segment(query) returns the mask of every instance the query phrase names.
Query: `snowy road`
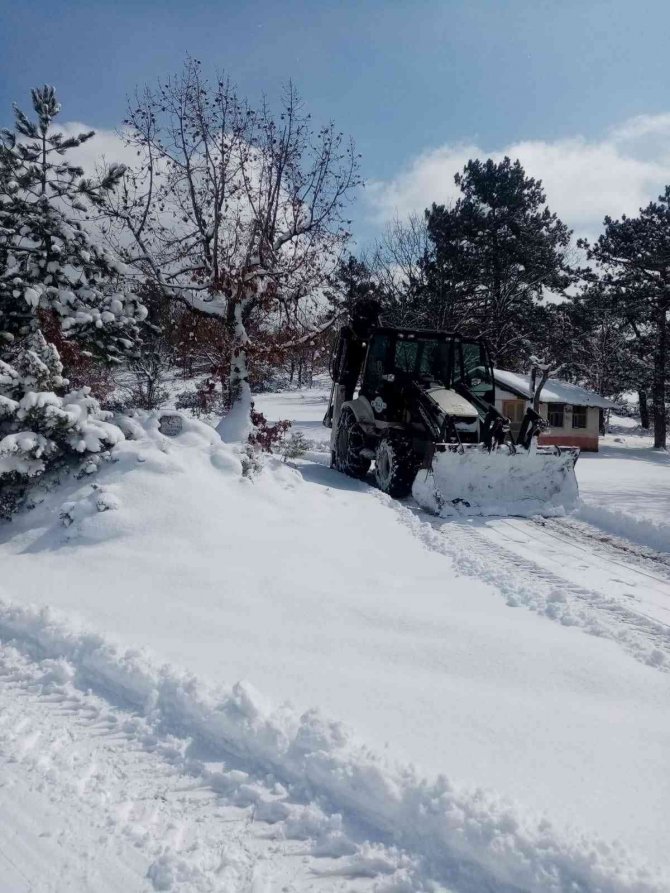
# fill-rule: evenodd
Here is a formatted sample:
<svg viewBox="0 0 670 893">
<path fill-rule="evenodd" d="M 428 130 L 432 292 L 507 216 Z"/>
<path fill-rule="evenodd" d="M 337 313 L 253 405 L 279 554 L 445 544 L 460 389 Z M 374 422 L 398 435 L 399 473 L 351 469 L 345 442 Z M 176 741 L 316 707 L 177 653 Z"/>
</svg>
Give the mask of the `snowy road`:
<svg viewBox="0 0 670 893">
<path fill-rule="evenodd" d="M 639 447 L 640 437 L 607 437 L 601 456 L 583 455 L 577 467 L 582 493 L 586 501 L 577 519 L 561 518 L 543 521 L 519 518 L 470 519 L 462 522 L 433 520 L 409 499 L 406 504 L 419 518 L 441 532 L 445 540 L 435 547 L 461 562 L 459 566 L 472 575 L 503 586 L 508 603 L 523 604 L 566 625 L 576 625 L 619 642 L 642 661 L 670 669 L 670 526 L 666 527 L 670 502 L 670 458 Z M 289 417 L 315 448 L 309 458 L 321 464 L 328 464 L 328 430 L 320 426 L 320 417 L 326 398 L 326 389 L 263 395 L 258 402 L 269 418 Z M 648 546 L 626 539 L 624 534 L 639 535 Z M 604 528 L 584 520 L 590 516 L 604 523 Z M 665 546 L 665 552 L 659 552 L 651 546 Z"/>
<path fill-rule="evenodd" d="M 630 613 L 670 629 L 670 567 L 657 556 L 645 557 L 644 553 L 627 551 L 612 545 L 598 542 L 558 520 L 541 522 L 523 519 L 495 519 L 482 524 L 479 529 L 485 537 L 515 555 L 532 562 L 572 585 L 597 591 L 619 603 Z"/>
<path fill-rule="evenodd" d="M 577 626 L 593 634 L 616 642 L 644 663 L 670 671 L 670 576 L 650 560 L 638 558 L 635 563 L 618 549 L 584 544 L 561 532 L 560 521 L 546 529 L 536 521 L 525 519 L 494 519 L 447 522 L 433 520 L 419 508 L 410 504 L 409 509 L 440 534 L 440 539 L 424 534 L 431 547 L 451 556 L 464 572 L 495 584 L 510 606 L 524 605 L 566 626 Z"/>
<path fill-rule="evenodd" d="M 473 529 L 499 550 L 524 562 L 526 570 L 537 576 L 557 578 L 573 587 L 600 593 L 611 607 L 617 601 L 629 620 L 632 614 L 661 627 L 670 627 L 670 455 L 652 452 L 647 445 L 641 446 L 642 437 L 629 435 L 631 420 L 622 419 L 619 434 L 604 437 L 599 455 L 583 454 L 576 467 L 583 503 L 577 518 L 561 518 L 540 522 L 518 518 L 501 518 L 463 523 L 460 527 Z M 294 425 L 315 446 L 311 459 L 328 464 L 328 440 L 330 433 L 319 422 L 327 399 L 327 387 L 313 390 L 261 395 L 258 404 L 269 418 L 290 417 Z"/>
</svg>

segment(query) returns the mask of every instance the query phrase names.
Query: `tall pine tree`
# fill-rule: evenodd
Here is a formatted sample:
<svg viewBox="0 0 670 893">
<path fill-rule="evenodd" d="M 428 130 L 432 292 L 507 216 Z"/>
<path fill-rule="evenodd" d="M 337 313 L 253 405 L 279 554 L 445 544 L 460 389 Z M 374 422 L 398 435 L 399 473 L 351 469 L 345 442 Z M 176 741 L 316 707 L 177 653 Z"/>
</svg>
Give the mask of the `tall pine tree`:
<svg viewBox="0 0 670 893">
<path fill-rule="evenodd" d="M 436 204 L 426 212 L 430 250 L 425 262 L 426 286 L 419 300 L 429 308 L 432 321 L 440 327 L 457 328 L 466 333 L 486 337 L 496 363 L 515 368 L 527 351 L 525 344 L 533 335 L 534 325 L 539 322 L 538 303 L 545 291 L 562 292 L 572 280 L 566 256 L 571 232 L 547 206 L 541 182 L 527 177 L 521 164 L 506 157 L 502 162 L 471 160 L 454 179 L 462 194 L 451 208 Z"/>
</svg>

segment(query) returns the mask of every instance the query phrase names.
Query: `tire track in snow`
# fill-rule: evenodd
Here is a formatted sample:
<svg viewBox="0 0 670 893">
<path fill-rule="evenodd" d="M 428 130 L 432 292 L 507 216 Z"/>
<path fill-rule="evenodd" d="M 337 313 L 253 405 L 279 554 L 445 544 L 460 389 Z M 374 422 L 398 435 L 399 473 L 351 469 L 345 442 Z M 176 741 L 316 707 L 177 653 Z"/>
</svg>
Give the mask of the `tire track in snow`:
<svg viewBox="0 0 670 893">
<path fill-rule="evenodd" d="M 642 568 L 658 579 L 670 583 L 670 555 L 658 551 L 607 532 L 594 524 L 577 518 L 562 517 L 554 518 L 532 519 L 534 524 L 553 531 L 558 535 L 574 542 L 582 542 L 586 540 L 601 553 L 621 561 L 623 552 L 627 563 L 623 566 Z"/>
<path fill-rule="evenodd" d="M 641 662 L 662 671 L 670 672 L 670 627 L 626 605 L 610 595 L 572 583 L 527 558 L 522 557 L 488 538 L 477 529 L 476 522 L 436 519 L 411 501 L 396 501 L 375 490 L 377 497 L 396 509 L 400 520 L 430 549 L 450 557 L 459 572 L 484 580 L 501 593 L 510 607 L 524 606 L 565 626 L 577 626 L 592 635 L 612 640 Z"/>
<path fill-rule="evenodd" d="M 270 776 L 251 773 L 198 755 L 191 741 L 162 733 L 150 720 L 110 704 L 103 698 L 75 687 L 73 668 L 66 660 L 29 660 L 16 648 L 0 645 L 0 870 L 13 891 L 49 890 L 58 893 L 125 893 L 144 890 L 172 890 L 187 893 L 225 891 L 232 893 L 278 893 L 282 890 L 298 893 L 335 893 L 347 878 L 347 890 L 368 893 L 379 890 L 381 882 L 409 883 L 408 859 L 380 846 L 356 845 L 345 836 L 338 816 L 325 814 L 316 803 L 293 802 L 284 788 Z"/>
<path fill-rule="evenodd" d="M 155 888 L 193 893 L 220 890 L 255 893 L 255 871 L 272 893 L 284 887 L 288 893 L 346 890 L 352 893 L 533 893 L 663 893 L 669 881 L 635 859 L 620 846 L 570 830 L 557 831 L 546 819 L 524 812 L 486 792 L 455 789 L 443 775 L 432 781 L 419 777 L 411 766 L 391 766 L 350 737 L 340 725 L 309 711 L 300 717 L 285 708 L 269 714 L 248 686 L 235 686 L 231 692 L 214 694 L 193 677 L 165 666 L 158 670 L 136 651 L 120 651 L 95 634 L 76 630 L 49 611 L 0 603 L 0 634 L 6 656 L 4 690 L 14 689 L 19 699 L 37 699 L 40 705 L 15 713 L 30 717 L 19 737 L 39 729 L 48 737 L 55 711 L 64 711 L 68 722 L 97 730 L 98 741 L 122 740 L 111 761 L 99 750 L 64 764 L 58 754 L 68 754 L 69 745 L 48 751 L 46 761 L 56 765 L 56 782 L 70 785 L 68 818 L 72 818 L 72 798 L 91 807 L 87 815 L 127 829 L 133 844 L 152 858 L 146 875 Z M 231 839 L 219 808 L 238 810 L 231 819 L 240 828 L 240 809 L 255 827 L 267 828 L 264 840 L 241 832 Z M 285 841 L 302 840 L 302 856 L 308 860 L 289 882 L 281 880 L 281 867 L 292 854 Z M 162 760 L 163 772 L 138 774 L 137 763 Z M 0 726 L 0 734 L 14 734 L 12 722 Z M 80 795 L 75 784 L 88 773 L 88 781 Z M 223 870 L 232 873 L 228 887 L 220 881 Z M 187 845 L 189 834 L 197 836 L 196 849 Z M 95 846 L 83 852 L 95 860 Z M 37 760 L 29 768 L 39 776 Z"/>
</svg>

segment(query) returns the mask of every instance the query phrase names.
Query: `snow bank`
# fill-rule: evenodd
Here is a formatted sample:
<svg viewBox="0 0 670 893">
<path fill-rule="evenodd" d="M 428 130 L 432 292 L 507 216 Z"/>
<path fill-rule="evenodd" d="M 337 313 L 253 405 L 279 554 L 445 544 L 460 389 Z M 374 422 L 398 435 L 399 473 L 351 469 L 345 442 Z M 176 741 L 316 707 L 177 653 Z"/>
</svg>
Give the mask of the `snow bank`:
<svg viewBox="0 0 670 893">
<path fill-rule="evenodd" d="M 603 437 L 599 454 L 586 454 L 576 466 L 582 503 L 575 517 L 612 535 L 626 539 L 657 551 L 670 552 L 670 522 L 668 508 L 670 504 L 670 454 L 654 449 L 652 437 L 648 434 L 607 435 Z"/>
<path fill-rule="evenodd" d="M 512 808 L 482 792 L 467 793 L 454 788 L 444 776 L 430 782 L 420 778 L 412 767 L 394 768 L 357 743 L 343 727 L 310 710 L 300 717 L 287 708 L 271 711 L 251 686 L 241 683 L 221 694 L 206 688 L 195 677 L 166 666 L 157 669 L 139 651 L 120 651 L 97 634 L 74 628 L 52 611 L 0 601 L 0 638 L 35 658 L 65 661 L 71 669 L 60 666 L 78 688 L 99 693 L 152 719 L 163 731 L 203 742 L 213 754 L 231 754 L 264 770 L 313 799 L 323 798 L 369 829 L 370 834 L 408 849 L 422 860 L 422 879 L 433 878 L 471 893 L 487 889 L 527 891 L 531 893 L 661 893 L 669 882 L 634 864 L 620 847 L 581 837 L 566 839 L 558 835 L 549 823 L 517 815 Z M 406 889 L 416 891 L 427 888 L 416 878 Z M 304 834 L 312 834 L 307 820 Z M 352 874 L 361 868 L 351 864 Z"/>
<path fill-rule="evenodd" d="M 665 521 L 661 519 L 639 517 L 631 514 L 627 511 L 616 508 L 611 508 L 584 500 L 575 515 L 579 519 L 593 525 L 614 536 L 623 538 L 661 552 L 670 552 L 670 521 Z"/>
<path fill-rule="evenodd" d="M 466 449 L 465 453 L 442 452 L 434 454 L 432 471 L 420 470 L 413 485 L 413 496 L 422 507 L 442 517 L 508 515 L 531 517 L 535 515 L 553 516 L 563 514 L 577 506 L 578 492 L 572 455 L 557 456 L 543 454 L 509 453 L 502 451 L 492 452 L 476 449 Z"/>
<path fill-rule="evenodd" d="M 120 441 L 114 446 L 105 475 L 96 474 L 104 469 L 96 457 L 76 475 L 67 480 L 47 498 L 52 503 L 59 495 L 68 497 L 61 504 L 56 516 L 61 523 L 54 523 L 53 516 L 42 535 L 56 548 L 62 541 L 100 543 L 123 537 L 134 537 L 146 527 L 140 523 L 142 511 L 146 506 L 146 480 L 131 479 L 135 487 L 124 488 L 126 473 L 141 470 L 147 475 L 168 475 L 163 484 L 169 502 L 169 476 L 191 474 L 204 467 L 211 474 L 214 468 L 230 481 L 243 481 L 243 458 L 235 447 L 224 444 L 212 427 L 179 413 L 181 421 L 181 433 L 176 437 L 165 436 L 160 430 L 161 412 L 138 412 L 135 417 L 121 417 L 117 422 Z M 21 528 L 30 518 L 25 516 L 16 519 L 13 526 Z M 35 501 L 39 502 L 40 496 L 36 492 Z M 127 497 L 131 497 L 132 503 L 127 505 Z"/>
</svg>

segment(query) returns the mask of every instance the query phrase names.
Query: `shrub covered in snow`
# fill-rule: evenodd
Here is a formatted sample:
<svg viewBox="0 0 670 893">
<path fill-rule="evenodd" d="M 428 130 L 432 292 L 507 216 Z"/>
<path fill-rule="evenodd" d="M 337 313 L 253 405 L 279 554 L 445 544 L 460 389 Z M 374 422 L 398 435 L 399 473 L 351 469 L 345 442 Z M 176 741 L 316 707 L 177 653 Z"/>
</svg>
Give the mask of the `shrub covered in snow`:
<svg viewBox="0 0 670 893">
<path fill-rule="evenodd" d="M 15 353 L 13 364 L 0 360 L 0 518 L 11 514 L 32 479 L 42 474 L 50 465 L 90 453 L 100 454 L 124 438 L 122 431 L 109 421 L 110 413 L 103 412 L 88 388 L 70 391 L 66 389 L 68 382 L 62 376 L 62 367 L 56 349 L 38 332 L 30 336 Z"/>
<path fill-rule="evenodd" d="M 252 429 L 248 439 L 250 444 L 256 449 L 269 453 L 273 452 L 273 446 L 277 446 L 281 442 L 291 425 L 290 420 L 281 420 L 274 423 L 268 422 L 263 413 L 255 409 L 252 402 L 251 417 Z"/>
<path fill-rule="evenodd" d="M 278 452 L 283 456 L 285 462 L 291 459 L 296 459 L 302 457 L 309 448 L 309 444 L 302 431 L 295 431 L 281 441 Z"/>
</svg>

